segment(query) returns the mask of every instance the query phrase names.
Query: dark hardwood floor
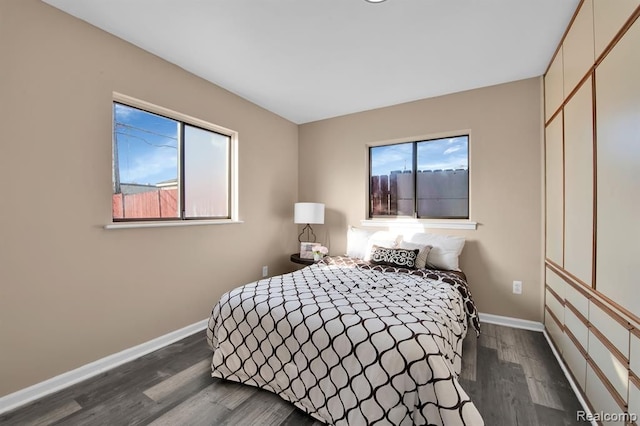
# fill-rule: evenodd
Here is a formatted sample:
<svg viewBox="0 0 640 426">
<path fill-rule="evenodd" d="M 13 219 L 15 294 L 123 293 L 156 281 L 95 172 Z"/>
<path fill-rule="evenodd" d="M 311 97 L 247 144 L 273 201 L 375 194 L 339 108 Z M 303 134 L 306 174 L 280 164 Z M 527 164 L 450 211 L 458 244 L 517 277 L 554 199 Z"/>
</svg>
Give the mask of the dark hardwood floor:
<svg viewBox="0 0 640 426">
<path fill-rule="evenodd" d="M 0 416 L 0 425 L 229 425 L 320 426 L 320 423 L 275 395 L 255 388 L 211 378 L 209 365 L 211 353 L 206 344 L 203 331 L 155 352 Z M 578 424 L 575 412 L 582 409 L 542 333 L 483 324 L 481 337 L 477 340 L 474 333 L 469 333 L 464 343 L 461 385 L 470 395 L 483 417 L 487 426 L 509 426 L 522 425 L 561 426 Z"/>
</svg>

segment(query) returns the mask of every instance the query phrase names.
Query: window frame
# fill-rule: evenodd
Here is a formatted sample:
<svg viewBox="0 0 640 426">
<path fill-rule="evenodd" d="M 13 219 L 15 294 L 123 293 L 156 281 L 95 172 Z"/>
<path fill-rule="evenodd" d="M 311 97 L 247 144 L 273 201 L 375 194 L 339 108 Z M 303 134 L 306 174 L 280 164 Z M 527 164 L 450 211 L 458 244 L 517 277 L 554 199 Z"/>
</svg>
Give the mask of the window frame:
<svg viewBox="0 0 640 426">
<path fill-rule="evenodd" d="M 112 167 L 111 186 L 113 195 L 113 172 L 115 164 L 115 118 L 114 107 L 116 103 L 160 116 L 178 122 L 178 134 L 179 138 L 178 145 L 178 172 L 177 176 L 179 191 L 179 217 L 139 218 L 114 218 L 111 212 L 111 224 L 104 227 L 111 228 L 145 227 L 227 223 L 239 223 L 238 204 L 238 132 L 206 121 L 119 93 L 113 92 L 111 107 L 111 121 L 112 135 L 111 139 L 112 155 Z M 185 126 L 189 126 L 199 129 L 219 134 L 229 138 L 228 177 L 227 216 L 205 217 L 188 217 L 185 212 L 185 169 L 184 140 Z"/>
<path fill-rule="evenodd" d="M 475 229 L 477 223 L 471 221 L 472 214 L 471 207 L 471 137 L 471 130 L 463 130 L 433 135 L 419 136 L 370 143 L 366 145 L 367 179 L 366 188 L 366 219 L 361 221 L 363 225 L 374 226 L 397 223 L 402 224 L 421 224 L 427 227 L 450 229 Z M 418 177 L 416 172 L 418 160 L 418 143 L 458 137 L 467 137 L 467 217 L 462 218 L 453 216 L 423 217 L 418 217 L 418 199 L 417 192 L 418 188 L 417 181 Z M 412 143 L 413 157 L 411 167 L 413 174 L 413 215 L 373 215 L 371 196 L 372 160 L 371 152 L 373 148 L 403 144 Z"/>
</svg>

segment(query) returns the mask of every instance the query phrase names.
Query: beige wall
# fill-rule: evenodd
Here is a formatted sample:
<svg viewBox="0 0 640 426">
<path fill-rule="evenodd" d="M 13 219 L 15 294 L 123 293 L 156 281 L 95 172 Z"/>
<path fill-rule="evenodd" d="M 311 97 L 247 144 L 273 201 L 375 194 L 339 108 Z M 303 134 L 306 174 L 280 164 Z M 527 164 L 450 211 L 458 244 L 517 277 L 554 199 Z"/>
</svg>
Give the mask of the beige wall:
<svg viewBox="0 0 640 426">
<path fill-rule="evenodd" d="M 477 230 L 469 231 L 432 230 L 436 232 L 463 235 L 467 241 L 461 259 L 462 268 L 468 277 L 475 300 L 482 312 L 537 321 L 542 320 L 542 175 L 542 113 L 541 78 L 526 80 L 329 119 L 299 126 L 299 188 L 301 200 L 324 202 L 327 208 L 326 223 L 319 232 L 330 245 L 332 255 L 345 252 L 347 225 L 360 225 L 360 221 L 366 218 L 367 144 L 407 138 L 470 130 L 470 219 L 479 223 Z M 524 281 L 522 296 L 512 294 L 512 280 Z"/>
<path fill-rule="evenodd" d="M 269 265 L 271 275 L 292 269 L 287 256 L 296 249 L 296 233 L 292 212 L 298 189 L 298 126 L 37 0 L 3 0 L 0 4 L 0 180 L 3 187 L 0 208 L 0 396 L 9 393 L 206 318 L 223 291 L 261 277 L 261 265 Z M 113 90 L 238 131 L 240 167 L 240 216 L 244 224 L 143 229 L 104 230 L 103 226 L 111 221 L 111 103 Z"/>
</svg>

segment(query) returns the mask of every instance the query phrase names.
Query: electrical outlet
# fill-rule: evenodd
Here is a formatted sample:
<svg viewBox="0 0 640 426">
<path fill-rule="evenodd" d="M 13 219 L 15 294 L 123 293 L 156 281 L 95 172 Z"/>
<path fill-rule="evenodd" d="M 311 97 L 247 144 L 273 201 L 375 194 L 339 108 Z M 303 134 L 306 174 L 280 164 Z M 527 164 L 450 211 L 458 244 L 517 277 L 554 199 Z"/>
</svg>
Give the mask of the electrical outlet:
<svg viewBox="0 0 640 426">
<path fill-rule="evenodd" d="M 263 278 L 268 276 L 268 265 L 267 267 L 266 265 L 262 267 L 262 276 Z"/>
<path fill-rule="evenodd" d="M 522 281 L 513 281 L 513 293 L 516 294 L 522 294 Z"/>
</svg>

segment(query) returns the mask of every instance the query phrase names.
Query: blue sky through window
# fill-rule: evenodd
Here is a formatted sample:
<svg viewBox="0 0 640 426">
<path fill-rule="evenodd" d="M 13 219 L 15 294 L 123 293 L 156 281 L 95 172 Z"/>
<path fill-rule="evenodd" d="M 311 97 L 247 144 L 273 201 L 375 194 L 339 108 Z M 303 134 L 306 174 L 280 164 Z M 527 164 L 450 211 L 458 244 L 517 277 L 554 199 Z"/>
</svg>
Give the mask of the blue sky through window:
<svg viewBox="0 0 640 426">
<path fill-rule="evenodd" d="M 417 146 L 418 164 L 418 170 L 468 169 L 468 136 L 458 136 L 460 137 L 445 138 L 418 142 Z M 371 148 L 371 175 L 386 175 L 393 171 L 412 171 L 412 143 L 402 143 L 398 144 L 375 147 Z"/>
<path fill-rule="evenodd" d="M 114 102 L 114 137 L 116 142 L 120 183 L 153 184 L 178 178 L 178 135 L 179 123 L 171 119 L 120 104 Z"/>
</svg>

